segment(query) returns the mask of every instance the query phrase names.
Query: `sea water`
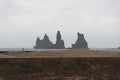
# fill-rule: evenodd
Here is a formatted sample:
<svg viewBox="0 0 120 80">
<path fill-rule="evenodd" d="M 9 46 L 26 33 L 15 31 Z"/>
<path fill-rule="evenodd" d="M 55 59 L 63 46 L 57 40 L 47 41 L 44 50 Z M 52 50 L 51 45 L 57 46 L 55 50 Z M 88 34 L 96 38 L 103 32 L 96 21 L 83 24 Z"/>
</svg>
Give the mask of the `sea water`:
<svg viewBox="0 0 120 80">
<path fill-rule="evenodd" d="M 54 51 L 67 50 L 65 49 L 40 49 L 28 48 L 0 48 L 0 51 Z"/>
<path fill-rule="evenodd" d="M 41 49 L 27 48 L 0 48 L 0 51 L 55 51 L 68 50 L 66 49 Z M 120 52 L 120 49 L 114 48 L 88 48 L 91 50 L 105 51 L 111 51 L 116 52 Z"/>
<path fill-rule="evenodd" d="M 116 52 L 120 52 L 120 49 L 114 48 L 90 48 L 90 50 L 94 50 L 103 51 L 107 51 Z"/>
</svg>

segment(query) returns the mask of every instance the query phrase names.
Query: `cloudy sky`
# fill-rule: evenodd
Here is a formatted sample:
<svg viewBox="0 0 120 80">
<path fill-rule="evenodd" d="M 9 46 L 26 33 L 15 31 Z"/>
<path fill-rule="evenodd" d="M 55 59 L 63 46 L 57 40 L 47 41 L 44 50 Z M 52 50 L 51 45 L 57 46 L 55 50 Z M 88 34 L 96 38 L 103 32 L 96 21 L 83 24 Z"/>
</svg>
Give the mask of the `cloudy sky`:
<svg viewBox="0 0 120 80">
<path fill-rule="evenodd" d="M 38 36 L 42 39 L 45 33 L 47 33 L 50 39 L 54 44 L 56 39 L 55 40 L 57 30 L 60 30 L 63 38 L 66 44 L 66 47 L 70 47 L 73 42 L 74 44 L 77 36 L 77 34 L 75 33 L 79 32 L 84 34 L 90 48 L 111 48 L 120 46 L 120 0 L 0 0 L 0 48 L 19 48 L 23 47 L 26 48 L 30 48 L 34 46 L 35 44 L 36 37 Z"/>
</svg>

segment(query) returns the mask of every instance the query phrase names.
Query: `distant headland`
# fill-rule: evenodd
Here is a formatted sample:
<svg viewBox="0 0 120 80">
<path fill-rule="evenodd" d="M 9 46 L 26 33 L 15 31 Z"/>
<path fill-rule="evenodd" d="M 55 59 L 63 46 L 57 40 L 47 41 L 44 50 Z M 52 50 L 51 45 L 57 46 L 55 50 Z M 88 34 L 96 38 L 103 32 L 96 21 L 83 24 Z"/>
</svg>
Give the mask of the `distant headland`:
<svg viewBox="0 0 120 80">
<path fill-rule="evenodd" d="M 37 37 L 36 44 L 34 47 L 36 49 L 65 49 L 65 47 L 64 40 L 62 40 L 60 31 L 58 31 L 57 34 L 56 39 L 56 43 L 54 44 L 50 41 L 48 36 L 46 35 L 48 34 L 45 34 L 43 39 L 41 40 L 39 39 L 41 38 Z M 84 37 L 84 35 L 79 33 L 78 31 L 77 35 L 77 39 L 75 43 L 76 44 L 72 44 L 71 49 L 75 49 L 84 48 L 88 48 L 88 44 Z"/>
</svg>

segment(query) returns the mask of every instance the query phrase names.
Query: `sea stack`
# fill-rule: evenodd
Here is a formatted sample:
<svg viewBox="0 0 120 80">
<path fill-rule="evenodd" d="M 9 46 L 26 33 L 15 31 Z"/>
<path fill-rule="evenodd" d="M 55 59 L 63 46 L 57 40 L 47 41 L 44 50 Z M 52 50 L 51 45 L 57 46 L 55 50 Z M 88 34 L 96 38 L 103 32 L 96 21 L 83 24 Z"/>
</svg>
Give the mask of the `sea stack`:
<svg viewBox="0 0 120 80">
<path fill-rule="evenodd" d="M 36 49 L 39 49 L 40 47 L 41 41 L 39 37 L 37 37 L 36 44 L 37 45 L 33 47 Z"/>
<path fill-rule="evenodd" d="M 36 44 L 34 47 L 36 49 L 64 49 L 65 48 L 64 43 L 65 42 L 61 39 L 61 35 L 59 30 L 57 33 L 56 40 L 56 44 L 53 44 L 49 39 L 49 37 L 45 34 L 44 38 L 43 38 L 41 41 L 39 37 L 37 37 Z"/>
<path fill-rule="evenodd" d="M 46 33 L 44 37 L 42 41 L 41 39 L 40 41 L 39 36 L 36 41 L 36 46 L 33 48 L 38 49 L 50 49 L 54 48 L 54 44 L 50 41 L 48 35 L 47 37 Z"/>
<path fill-rule="evenodd" d="M 77 35 L 77 39 L 75 43 L 76 44 L 72 44 L 72 49 L 87 48 L 88 48 L 88 44 L 84 37 L 84 35 L 79 33 L 78 31 Z"/>
<path fill-rule="evenodd" d="M 39 39 L 41 38 L 37 37 L 36 44 L 34 47 L 36 49 L 65 49 L 64 41 L 61 39 L 61 35 L 60 31 L 58 31 L 56 37 L 56 43 L 54 44 L 50 41 L 48 36 L 46 35 L 48 34 L 45 34 L 43 39 L 41 40 Z M 88 48 L 88 44 L 84 37 L 84 35 L 79 33 L 78 31 L 77 35 L 77 39 L 74 45 L 73 43 L 72 46 L 70 49 L 75 49 L 84 48 Z"/>
<path fill-rule="evenodd" d="M 59 30 L 57 33 L 56 40 L 55 49 L 64 49 L 65 48 L 64 43 L 64 42 L 61 38 L 61 34 Z"/>
<path fill-rule="evenodd" d="M 117 48 L 120 49 L 120 47 Z"/>
</svg>

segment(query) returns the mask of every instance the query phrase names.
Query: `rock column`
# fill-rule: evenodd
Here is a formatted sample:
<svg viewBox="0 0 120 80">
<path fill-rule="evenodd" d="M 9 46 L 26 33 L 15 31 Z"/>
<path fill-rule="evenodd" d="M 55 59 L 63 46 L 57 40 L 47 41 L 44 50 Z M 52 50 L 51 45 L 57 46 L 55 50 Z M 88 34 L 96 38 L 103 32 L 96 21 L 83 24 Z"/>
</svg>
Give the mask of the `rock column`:
<svg viewBox="0 0 120 80">
<path fill-rule="evenodd" d="M 65 48 L 64 43 L 65 42 L 61 39 L 61 35 L 59 30 L 57 33 L 56 40 L 55 48 L 58 49 L 64 49 Z"/>
<path fill-rule="evenodd" d="M 72 48 L 74 49 L 81 48 L 88 48 L 88 44 L 84 37 L 84 35 L 79 33 L 80 32 L 77 33 L 78 37 L 75 43 L 76 44 L 72 44 Z"/>
</svg>

